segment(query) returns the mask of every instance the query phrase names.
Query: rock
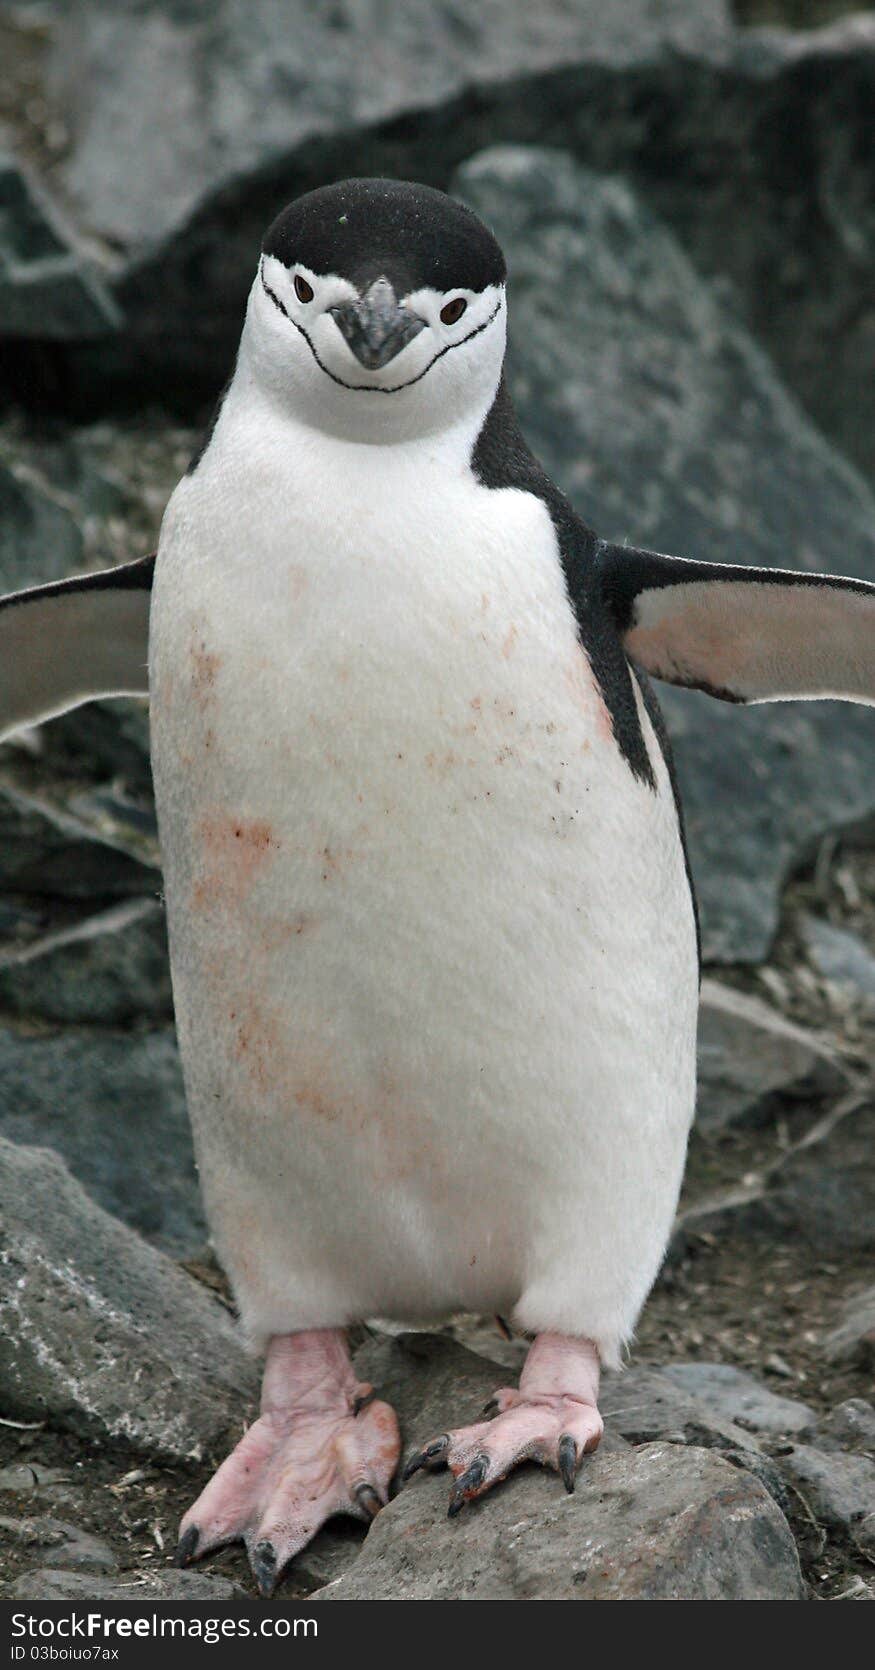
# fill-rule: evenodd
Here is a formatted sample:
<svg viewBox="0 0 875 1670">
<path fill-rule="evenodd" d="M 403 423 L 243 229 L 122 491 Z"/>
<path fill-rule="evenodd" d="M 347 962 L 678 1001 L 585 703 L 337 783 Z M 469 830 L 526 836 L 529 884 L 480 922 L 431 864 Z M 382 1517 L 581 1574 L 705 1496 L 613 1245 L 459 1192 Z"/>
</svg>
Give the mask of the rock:
<svg viewBox="0 0 875 1670">
<path fill-rule="evenodd" d="M 801 918 L 801 928 L 808 953 L 819 973 L 828 980 L 854 988 L 869 999 L 875 999 L 875 958 L 856 935 L 821 918 L 806 914 Z"/>
<path fill-rule="evenodd" d="M 875 1408 L 863 1398 L 851 1398 L 838 1405 L 825 1417 L 817 1423 L 816 1442 L 820 1449 L 861 1450 L 870 1452 L 875 1461 Z"/>
<path fill-rule="evenodd" d="M 61 227 L 56 214 L 33 181 L 11 155 L 0 152 L 0 313 L 4 337 L 75 340 L 102 337 L 119 326 L 120 314 L 109 293 L 75 247 L 70 231 Z"/>
<path fill-rule="evenodd" d="M 371 170 L 365 156 L 357 169 L 349 165 L 368 131 L 416 114 L 423 128 L 432 112 L 442 130 L 459 104 L 516 101 L 515 79 L 565 70 L 569 64 L 635 69 L 666 61 L 674 50 L 707 55 L 722 48 L 730 34 L 723 0 L 667 0 L 656 8 L 647 0 L 617 0 L 607 9 L 591 0 L 547 0 L 536 12 L 497 0 L 460 0 L 451 8 L 437 8 L 428 0 L 408 0 L 403 13 L 381 19 L 376 50 L 373 13 L 359 1 L 329 10 L 298 0 L 216 0 L 207 19 L 196 18 L 185 0 L 82 0 L 53 40 L 49 76 L 56 109 L 71 130 L 71 146 L 59 172 L 87 227 L 126 245 L 152 242 L 184 219 L 214 188 L 273 163 L 279 154 L 302 161 L 314 144 L 322 151 L 321 178 Z M 402 156 L 416 141 L 399 131 Z M 340 157 L 325 157 L 326 139 L 338 150 Z"/>
<path fill-rule="evenodd" d="M 222 1605 L 231 1600 L 250 1599 L 245 1590 L 229 1579 L 203 1571 L 181 1571 L 159 1568 L 142 1570 L 111 1577 L 47 1568 L 32 1571 L 20 1577 L 8 1586 L 5 1597 L 10 1600 L 56 1601 L 118 1600 L 132 1606 L 158 1598 Z"/>
<path fill-rule="evenodd" d="M 778 1396 L 771 1392 L 752 1375 L 729 1364 L 701 1362 L 667 1364 L 661 1372 L 687 1393 L 722 1417 L 756 1433 L 791 1434 L 810 1428 L 817 1420 L 815 1411 L 801 1401 Z"/>
<path fill-rule="evenodd" d="M 875 1368 L 875 1285 L 855 1295 L 845 1303 L 841 1322 L 827 1335 L 824 1343 L 827 1357 L 830 1361 L 864 1368 Z"/>
<path fill-rule="evenodd" d="M 0 1005 L 7 1013 L 69 1023 L 96 1022 L 112 1025 L 139 1019 L 172 1019 L 173 1010 L 164 911 L 158 899 L 148 898 L 126 902 L 46 933 L 12 949 L 0 950 Z"/>
<path fill-rule="evenodd" d="M 0 1470 L 0 1492 L 6 1492 L 18 1495 L 32 1495 L 39 1491 L 63 1487 L 69 1479 L 70 1475 L 66 1470 L 47 1466 L 37 1463 L 18 1462 L 9 1464 Z"/>
<path fill-rule="evenodd" d="M 26 793 L 8 783 L 0 783 L 0 847 L 5 891 L 70 899 L 95 898 L 104 900 L 137 896 L 160 890 L 160 872 L 133 856 L 129 844 L 110 831 L 96 829 L 97 817 L 87 819 L 55 804 L 43 793 Z"/>
<path fill-rule="evenodd" d="M 148 702 L 137 699 L 121 698 L 114 701 L 90 703 L 56 719 L 39 729 L 40 769 L 54 781 L 63 782 L 65 776 L 81 786 L 83 779 L 102 783 L 111 778 L 126 793 L 151 808 L 152 784 L 150 760 Z"/>
<path fill-rule="evenodd" d="M 763 354 L 718 303 L 674 239 L 622 180 L 593 176 L 563 153 L 497 148 L 472 159 L 456 176 L 456 190 L 490 223 L 506 250 L 511 275 L 510 378 L 527 438 L 588 521 L 603 535 L 691 557 L 804 569 L 819 568 L 875 579 L 875 497 L 789 398 Z M 739 709 L 694 692 L 659 687 L 674 742 L 694 872 L 702 907 L 705 957 L 749 961 L 763 957 L 776 927 L 779 888 L 787 872 L 828 828 L 865 817 L 874 808 L 871 713 L 841 704 L 788 704 Z"/>
<path fill-rule="evenodd" d="M 818 1519 L 829 1526 L 847 1530 L 869 1515 L 875 1514 L 875 1461 L 863 1455 L 845 1454 L 797 1444 L 789 1453 L 780 1457 L 780 1465 L 801 1492 Z"/>
<path fill-rule="evenodd" d="M 819 425 L 869 470 L 875 409 L 870 308 L 873 263 L 871 112 L 875 90 L 875 22 L 855 17 L 810 36 L 732 31 L 723 0 L 595 4 L 593 0 L 550 0 L 540 9 L 456 0 L 451 9 L 420 0 L 384 23 L 375 52 L 371 10 L 359 2 L 338 10 L 228 0 L 196 22 L 183 5 L 90 0 L 72 12 L 52 43 L 51 103 L 72 131 L 61 186 L 75 195 L 82 223 L 128 243 L 135 255 L 113 285 L 127 328 L 96 348 L 75 344 L 47 388 L 71 401 L 104 404 L 115 389 L 141 403 L 150 395 L 185 406 L 216 395 L 232 362 L 253 264 L 265 225 L 290 196 L 330 179 L 360 173 L 402 175 L 445 188 L 459 163 L 489 142 L 562 145 L 592 168 L 624 174 L 671 225 L 704 275 L 719 280 L 732 305 L 767 346 Z M 47 375 L 38 357 L 19 366 L 18 391 L 27 403 L 45 399 Z"/>
<path fill-rule="evenodd" d="M 848 1075 L 837 1057 L 816 1036 L 785 1020 L 780 1014 L 755 998 L 706 978 L 702 983 L 698 1044 L 698 1091 L 696 1129 L 704 1135 L 720 1134 L 725 1128 L 765 1124 L 795 1102 L 811 1103 L 847 1087 Z"/>
<path fill-rule="evenodd" d="M 446 1519 L 447 1478 L 419 1476 L 374 1521 L 356 1565 L 318 1595 L 324 1600 L 379 1599 L 800 1599 L 804 1593 L 795 1545 L 785 1518 L 759 1482 L 708 1451 L 653 1442 L 636 1450 L 603 1448 L 585 1462 L 573 1496 L 565 1495 L 555 1478 L 533 1469 L 514 1473 L 497 1491 L 453 1521 Z"/>
<path fill-rule="evenodd" d="M 68 1523 L 47 1517 L 13 1519 L 0 1517 L 0 1530 L 8 1540 L 25 1550 L 45 1558 L 41 1551 L 49 1549 L 53 1568 L 82 1572 L 107 1572 L 115 1570 L 118 1564 L 115 1554 L 106 1542 Z"/>
<path fill-rule="evenodd" d="M 669 1264 L 685 1256 L 692 1242 L 703 1236 L 723 1238 L 739 1234 L 784 1242 L 788 1236 L 797 1236 L 824 1256 L 866 1250 L 875 1245 L 875 1176 L 870 1163 L 875 1126 L 875 1104 L 850 1093 L 781 1158 L 743 1184 L 698 1201 L 678 1215 L 668 1250 Z"/>
<path fill-rule="evenodd" d="M 607 1373 L 603 1378 L 600 1404 L 607 1424 L 629 1442 L 638 1444 L 659 1440 L 705 1447 L 756 1449 L 756 1440 L 721 1410 L 699 1398 L 661 1369 L 644 1365 L 633 1366 L 618 1373 Z"/>
<path fill-rule="evenodd" d="M 142 1033 L 63 1030 L 47 1036 L 0 1026 L 0 1133 L 9 1141 L 50 1147 L 62 1155 L 77 1179 L 100 1205 L 175 1255 L 191 1251 L 203 1242 L 205 1231 L 173 1027 Z"/>
<path fill-rule="evenodd" d="M 875 1172 L 871 1166 L 875 1141 L 875 1102 L 852 1105 L 839 1119 L 824 1122 L 823 1134 L 799 1144 L 774 1168 L 760 1210 L 765 1229 L 782 1235 L 796 1234 L 826 1255 L 875 1248 Z"/>
<path fill-rule="evenodd" d="M 71 512 L 44 493 L 32 482 L 17 475 L 0 462 L 0 594 L 63 578 L 82 564 L 82 534 Z"/>
<path fill-rule="evenodd" d="M 459 1345 L 443 1334 L 405 1333 L 396 1335 L 374 1332 L 353 1355 L 358 1378 L 373 1383 L 397 1412 L 405 1451 L 450 1426 L 477 1419 L 484 1405 L 498 1387 L 508 1382 L 508 1369 Z"/>
<path fill-rule="evenodd" d="M 855 1543 L 861 1553 L 870 1560 L 875 1560 L 875 1511 L 853 1525 L 852 1530 L 852 1536 Z"/>
<path fill-rule="evenodd" d="M 224 1309 L 173 1263 L 92 1202 L 55 1154 L 0 1141 L 0 1399 L 7 1418 L 46 1421 L 60 1428 L 158 1460 L 184 1462 L 223 1452 L 251 1407 L 257 1379 Z"/>
</svg>

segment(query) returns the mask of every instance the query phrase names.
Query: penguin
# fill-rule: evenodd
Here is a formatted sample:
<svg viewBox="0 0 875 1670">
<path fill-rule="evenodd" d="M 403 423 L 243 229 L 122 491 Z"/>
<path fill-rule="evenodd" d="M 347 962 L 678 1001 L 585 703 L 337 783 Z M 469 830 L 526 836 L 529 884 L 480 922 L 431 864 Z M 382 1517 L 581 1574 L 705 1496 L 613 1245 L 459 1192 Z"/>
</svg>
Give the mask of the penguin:
<svg viewBox="0 0 875 1670">
<path fill-rule="evenodd" d="M 167 504 L 156 558 L 10 596 L 0 604 L 0 724 L 5 733 L 99 695 L 148 692 L 177 1029 L 202 1190 L 217 1252 L 230 1278 L 247 1342 L 265 1358 L 260 1414 L 180 1522 L 180 1565 L 242 1538 L 262 1594 L 331 1514 L 371 1519 L 385 1506 L 401 1454 L 396 1415 L 353 1370 L 345 1329 L 364 1318 L 437 1319 L 462 1310 L 503 1314 L 532 1342 L 517 1386 L 499 1388 L 479 1421 L 423 1436 L 403 1473 L 449 1467 L 451 1516 L 531 1458 L 558 1472 L 567 1489 L 601 1436 L 599 1369 L 619 1365 L 663 1256 L 678 1197 L 695 1100 L 698 945 L 696 911 L 671 760 L 649 676 L 738 703 L 827 697 L 875 703 L 875 585 L 833 576 L 712 564 L 616 545 L 595 535 L 526 447 L 503 374 L 507 313 L 505 259 L 491 232 L 465 207 L 431 188 L 395 180 L 351 179 L 307 193 L 268 228 L 251 288 L 236 366 L 203 447 Z"/>
</svg>

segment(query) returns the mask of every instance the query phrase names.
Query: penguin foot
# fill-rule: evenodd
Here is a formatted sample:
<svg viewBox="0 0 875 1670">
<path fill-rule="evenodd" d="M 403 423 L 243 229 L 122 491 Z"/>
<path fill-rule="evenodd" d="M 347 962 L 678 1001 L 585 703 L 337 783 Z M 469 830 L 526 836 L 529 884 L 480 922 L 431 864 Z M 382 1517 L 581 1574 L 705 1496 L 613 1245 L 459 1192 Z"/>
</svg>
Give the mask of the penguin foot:
<svg viewBox="0 0 875 1670">
<path fill-rule="evenodd" d="M 597 1407 L 599 1367 L 596 1349 L 589 1341 L 545 1333 L 534 1341 L 521 1376 L 519 1388 L 501 1388 L 487 1404 L 480 1422 L 449 1431 L 436 1438 L 408 1460 L 401 1478 L 406 1481 L 419 1471 L 449 1468 L 455 1479 L 448 1505 L 449 1518 L 455 1517 L 467 1503 L 483 1495 L 524 1460 L 533 1460 L 558 1471 L 567 1491 L 573 1492 L 576 1474 L 584 1455 L 597 1448 L 604 1426 Z"/>
<path fill-rule="evenodd" d="M 227 1543 L 243 1540 L 261 1595 L 270 1596 L 289 1560 L 307 1544 L 330 1516 L 344 1513 L 369 1523 L 387 1502 L 389 1485 L 401 1453 L 397 1418 L 389 1405 L 374 1399 L 373 1388 L 356 1380 L 342 1332 L 335 1329 L 272 1338 L 267 1352 L 260 1415 L 181 1521 L 175 1562 L 182 1566 Z"/>
</svg>

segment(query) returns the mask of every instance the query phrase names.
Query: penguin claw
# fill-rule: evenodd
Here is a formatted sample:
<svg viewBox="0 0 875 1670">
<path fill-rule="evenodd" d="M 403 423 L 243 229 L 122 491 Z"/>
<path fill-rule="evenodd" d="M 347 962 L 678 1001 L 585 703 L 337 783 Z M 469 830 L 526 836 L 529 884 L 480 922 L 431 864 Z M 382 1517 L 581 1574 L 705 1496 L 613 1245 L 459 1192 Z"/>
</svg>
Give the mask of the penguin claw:
<svg viewBox="0 0 875 1670">
<path fill-rule="evenodd" d="M 263 1597 L 273 1594 L 285 1568 L 330 1517 L 342 1512 L 369 1523 L 386 1503 L 401 1449 L 397 1417 L 389 1405 L 374 1397 L 371 1385 L 356 1379 L 342 1335 L 334 1329 L 292 1336 L 276 1336 L 268 1349 L 262 1410 L 183 1518 L 175 1559 L 178 1566 L 235 1542 L 245 1542 L 253 1576 Z"/>
<path fill-rule="evenodd" d="M 185 1568 L 195 1554 L 200 1534 L 199 1527 L 195 1525 L 190 1525 L 179 1539 L 174 1555 L 174 1565 L 178 1568 Z"/>
<path fill-rule="evenodd" d="M 356 1487 L 353 1493 L 356 1501 L 368 1518 L 373 1521 L 385 1505 L 378 1493 L 370 1484 L 365 1482 Z"/>
<path fill-rule="evenodd" d="M 485 1453 L 481 1453 L 456 1480 L 452 1490 L 448 1507 L 448 1518 L 454 1518 L 459 1514 L 467 1501 L 477 1494 L 487 1476 L 490 1466 L 490 1457 Z"/>
<path fill-rule="evenodd" d="M 402 1473 L 402 1483 L 406 1483 L 418 1471 L 422 1469 L 431 1468 L 434 1463 L 442 1464 L 440 1460 L 449 1449 L 451 1440 L 449 1434 L 443 1434 L 409 1459 Z"/>
<path fill-rule="evenodd" d="M 261 1595 L 266 1598 L 270 1597 L 275 1589 L 279 1573 L 276 1550 L 270 1540 L 263 1540 L 256 1545 L 250 1556 L 250 1564 Z"/>
<path fill-rule="evenodd" d="M 574 1437 L 566 1433 L 561 1436 L 558 1445 L 558 1469 L 566 1490 L 570 1494 L 574 1494 L 578 1457 Z"/>
</svg>

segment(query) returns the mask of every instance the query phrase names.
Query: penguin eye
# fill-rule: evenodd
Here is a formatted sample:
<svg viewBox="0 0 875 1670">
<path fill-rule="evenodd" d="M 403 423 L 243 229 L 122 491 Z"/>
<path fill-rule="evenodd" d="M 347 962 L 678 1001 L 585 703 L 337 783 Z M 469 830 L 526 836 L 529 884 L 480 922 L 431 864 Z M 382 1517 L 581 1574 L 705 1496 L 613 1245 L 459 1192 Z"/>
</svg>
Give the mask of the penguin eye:
<svg viewBox="0 0 875 1670">
<path fill-rule="evenodd" d="M 300 274 L 296 274 L 294 281 L 294 288 L 297 298 L 303 303 L 307 303 L 311 301 L 315 295 L 312 287 Z"/>
<path fill-rule="evenodd" d="M 447 303 L 441 310 L 440 317 L 442 322 L 447 325 L 453 325 L 462 317 L 467 307 L 467 301 L 460 296 Z"/>
</svg>

